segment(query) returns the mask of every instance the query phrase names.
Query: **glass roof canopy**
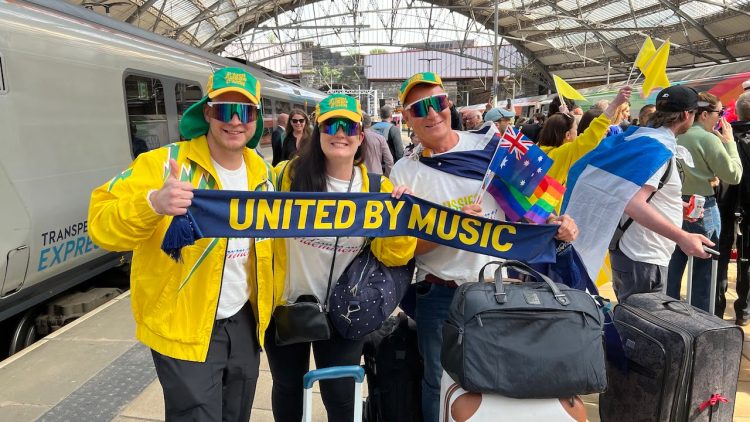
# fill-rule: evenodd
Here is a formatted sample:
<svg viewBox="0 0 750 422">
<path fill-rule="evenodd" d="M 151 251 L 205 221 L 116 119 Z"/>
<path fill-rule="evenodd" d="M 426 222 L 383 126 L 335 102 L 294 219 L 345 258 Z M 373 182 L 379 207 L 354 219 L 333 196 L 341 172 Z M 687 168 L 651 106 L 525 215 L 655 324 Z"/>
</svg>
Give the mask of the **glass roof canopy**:
<svg viewBox="0 0 750 422">
<path fill-rule="evenodd" d="M 427 49 L 460 48 L 495 45 L 494 0 L 443 0 L 436 2 L 408 0 L 146 0 L 67 0 L 143 28 L 216 53 L 249 58 L 260 63 L 280 54 L 293 54 L 300 46 L 311 45 L 326 47 L 346 53 L 370 53 L 374 48 L 397 52 L 405 47 Z M 548 78 L 551 72 L 566 78 L 588 78 L 609 73 L 616 77 L 627 73 L 645 36 L 650 35 L 658 43 L 669 38 L 674 47 L 669 66 L 681 67 L 732 61 L 750 56 L 750 0 L 498 0 L 498 43 L 511 45 L 526 57 L 525 65 L 533 64 L 540 75 Z"/>
</svg>

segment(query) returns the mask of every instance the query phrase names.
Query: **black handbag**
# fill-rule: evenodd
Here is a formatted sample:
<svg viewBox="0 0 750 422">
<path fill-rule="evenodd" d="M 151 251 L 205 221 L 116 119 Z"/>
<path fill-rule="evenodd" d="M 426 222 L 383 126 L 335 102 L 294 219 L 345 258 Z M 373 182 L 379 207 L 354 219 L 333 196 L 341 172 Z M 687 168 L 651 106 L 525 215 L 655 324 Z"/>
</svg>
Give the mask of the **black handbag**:
<svg viewBox="0 0 750 422">
<path fill-rule="evenodd" d="M 602 392 L 607 387 L 603 341 L 603 316 L 593 297 L 586 292 L 552 282 L 549 278 L 518 261 L 488 263 L 482 268 L 479 280 L 483 279 L 485 268 L 491 264 L 499 264 L 492 283 L 478 282 L 459 285 L 449 310 L 449 316 L 444 324 L 441 363 L 447 373 L 467 391 L 498 394 L 515 398 L 556 398 Z M 537 281 L 503 285 L 502 268 L 508 268 L 527 275 Z"/>
</svg>

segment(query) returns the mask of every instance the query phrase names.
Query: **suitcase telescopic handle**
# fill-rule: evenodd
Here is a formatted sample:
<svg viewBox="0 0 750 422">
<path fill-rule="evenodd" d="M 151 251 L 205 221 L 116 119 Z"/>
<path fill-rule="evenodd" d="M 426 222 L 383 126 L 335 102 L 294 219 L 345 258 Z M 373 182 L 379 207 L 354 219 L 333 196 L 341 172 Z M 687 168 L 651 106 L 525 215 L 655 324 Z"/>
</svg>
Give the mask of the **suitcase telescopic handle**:
<svg viewBox="0 0 750 422">
<path fill-rule="evenodd" d="M 303 378 L 303 384 L 305 389 L 311 388 L 316 381 L 328 379 L 347 378 L 354 378 L 355 382 L 361 383 L 363 382 L 365 373 L 363 368 L 358 365 L 351 365 L 349 366 L 341 366 L 319 369 L 311 371 L 305 374 Z"/>
<path fill-rule="evenodd" d="M 539 281 L 545 282 L 549 287 L 555 298 L 561 305 L 566 306 L 571 303 L 567 297 L 552 280 L 533 269 L 523 262 L 511 260 L 505 261 L 493 261 L 484 265 L 480 271 L 480 280 L 485 279 L 485 271 L 486 267 L 493 264 L 498 266 L 494 274 L 494 279 L 495 291 L 494 295 L 497 303 L 502 304 L 506 303 L 507 299 L 507 295 L 505 292 L 505 288 L 502 277 L 502 268 L 511 268 L 514 270 L 530 276 Z"/>
</svg>

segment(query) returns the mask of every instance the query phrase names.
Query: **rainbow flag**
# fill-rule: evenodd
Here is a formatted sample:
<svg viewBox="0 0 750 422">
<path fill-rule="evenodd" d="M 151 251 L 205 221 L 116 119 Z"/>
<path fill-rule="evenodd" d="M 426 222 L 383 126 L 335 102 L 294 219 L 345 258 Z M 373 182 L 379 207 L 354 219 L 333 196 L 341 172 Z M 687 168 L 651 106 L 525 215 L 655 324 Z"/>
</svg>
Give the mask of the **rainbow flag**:
<svg viewBox="0 0 750 422">
<path fill-rule="evenodd" d="M 534 222 L 538 224 L 544 224 L 549 216 L 554 213 L 557 205 L 562 199 L 565 191 L 565 187 L 561 185 L 558 181 L 551 177 L 546 175 L 539 184 L 528 201 L 532 204 L 524 216 L 527 221 Z"/>
</svg>

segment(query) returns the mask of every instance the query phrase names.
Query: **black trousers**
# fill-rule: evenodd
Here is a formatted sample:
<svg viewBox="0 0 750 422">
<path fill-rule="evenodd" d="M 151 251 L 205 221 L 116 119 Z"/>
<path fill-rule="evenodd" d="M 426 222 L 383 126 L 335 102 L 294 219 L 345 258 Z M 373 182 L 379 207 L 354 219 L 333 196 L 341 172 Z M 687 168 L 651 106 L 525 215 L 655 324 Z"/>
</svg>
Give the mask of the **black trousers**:
<svg viewBox="0 0 750 422">
<path fill-rule="evenodd" d="M 159 380 L 163 388 L 167 422 L 178 421 L 228 421 L 247 422 L 250 417 L 259 372 L 260 350 L 255 333 L 255 320 L 249 301 L 238 313 L 228 318 L 215 321 L 213 329 L 206 362 L 193 362 L 171 358 L 152 350 L 153 358 Z"/>
<path fill-rule="evenodd" d="M 275 344 L 275 326 L 273 319 L 266 332 L 265 345 L 273 380 L 272 395 L 272 408 L 275 422 L 298 422 L 302 419 L 303 407 L 303 375 L 309 371 L 310 351 L 312 345 L 316 368 L 347 365 L 360 365 L 363 340 L 349 340 L 341 337 L 336 330 L 332 327 L 332 338 L 328 340 L 281 346 Z M 344 379 L 324 380 L 319 383 L 322 399 L 327 412 L 329 422 L 351 422 L 354 408 L 354 381 L 351 377 Z"/>
</svg>

